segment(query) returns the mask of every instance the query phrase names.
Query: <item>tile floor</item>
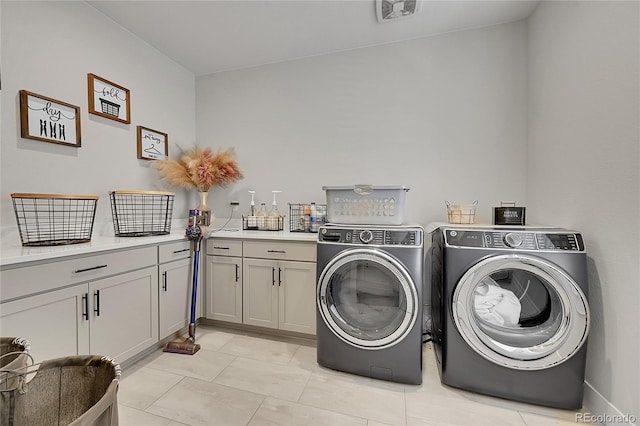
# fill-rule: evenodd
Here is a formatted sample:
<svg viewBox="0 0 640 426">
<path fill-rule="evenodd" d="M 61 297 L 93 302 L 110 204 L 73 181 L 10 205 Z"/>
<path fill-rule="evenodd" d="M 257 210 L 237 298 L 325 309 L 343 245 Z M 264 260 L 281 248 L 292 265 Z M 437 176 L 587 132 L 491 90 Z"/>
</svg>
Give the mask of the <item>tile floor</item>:
<svg viewBox="0 0 640 426">
<path fill-rule="evenodd" d="M 393 425 L 541 425 L 575 425 L 575 412 L 546 408 L 479 395 L 441 385 L 430 343 L 424 346 L 423 382 L 421 386 L 392 383 L 343 373 L 320 367 L 316 362 L 315 341 L 277 337 L 204 326 L 197 329 L 197 340 L 202 349 L 194 356 L 166 353 L 160 350 L 124 370 L 118 394 L 120 426 L 166 425 L 214 425 L 219 426 L 252 425 L 359 425 L 370 426 Z"/>
</svg>

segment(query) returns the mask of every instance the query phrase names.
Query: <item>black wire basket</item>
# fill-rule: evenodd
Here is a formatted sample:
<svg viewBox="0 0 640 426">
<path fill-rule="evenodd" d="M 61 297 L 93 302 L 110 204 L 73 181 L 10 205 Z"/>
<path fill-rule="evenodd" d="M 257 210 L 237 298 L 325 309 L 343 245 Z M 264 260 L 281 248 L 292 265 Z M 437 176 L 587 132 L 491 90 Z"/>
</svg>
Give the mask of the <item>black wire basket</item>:
<svg viewBox="0 0 640 426">
<path fill-rule="evenodd" d="M 175 193 L 170 192 L 152 191 L 120 191 L 109 191 L 114 230 L 115 236 L 128 237 L 137 237 L 157 235 L 165 235 L 170 233 Z"/>
<path fill-rule="evenodd" d="M 301 204 L 289 203 L 289 228 L 290 232 L 318 232 L 318 227 L 326 223 L 327 211 L 327 204 L 315 204 L 315 216 L 312 217 L 311 204 Z"/>
<path fill-rule="evenodd" d="M 12 193 L 11 195 L 21 240 L 23 246 L 51 246 L 89 242 L 91 238 L 97 204 L 98 196 L 88 195 L 41 194 L 29 193 Z"/>
</svg>

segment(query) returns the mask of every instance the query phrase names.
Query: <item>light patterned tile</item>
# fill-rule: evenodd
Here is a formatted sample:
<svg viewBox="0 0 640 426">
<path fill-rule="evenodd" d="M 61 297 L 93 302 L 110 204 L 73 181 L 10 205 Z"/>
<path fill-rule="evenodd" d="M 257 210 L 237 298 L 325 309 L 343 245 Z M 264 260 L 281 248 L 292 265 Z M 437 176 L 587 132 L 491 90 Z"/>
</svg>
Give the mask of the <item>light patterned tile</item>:
<svg viewBox="0 0 640 426">
<path fill-rule="evenodd" d="M 129 407 L 144 410 L 170 389 L 183 379 L 183 376 L 171 373 L 144 367 L 142 367 L 129 374 L 126 370 L 119 385 L 118 393 L 117 397 L 120 405 L 125 405 Z"/>
<path fill-rule="evenodd" d="M 164 417 L 193 426 L 226 425 L 224 426 L 246 425 L 264 400 L 264 396 L 212 383 L 190 378 L 186 378 L 148 408 L 147 412 Z"/>
<path fill-rule="evenodd" d="M 348 374 L 340 371 L 334 370 L 321 366 L 317 362 L 317 351 L 316 347 L 300 346 L 297 350 L 288 364 L 308 371 L 323 374 L 333 374 L 338 376 Z"/>
<path fill-rule="evenodd" d="M 374 420 L 367 420 L 367 426 L 391 426 L 391 425 L 384 423 L 379 422 Z"/>
<path fill-rule="evenodd" d="M 257 360 L 282 364 L 286 364 L 290 361 L 297 350 L 299 345 L 247 336 L 234 336 L 230 341 L 219 349 L 220 352 Z"/>
<path fill-rule="evenodd" d="M 311 374 L 310 372 L 295 366 L 270 363 L 241 357 L 237 357 L 214 381 L 216 383 L 290 401 L 297 401 L 301 394 Z"/>
<path fill-rule="evenodd" d="M 250 422 L 248 426 L 287 426 L 291 425 L 308 426 L 332 426 L 336 425 L 345 426 L 367 426 L 367 420 L 362 418 L 345 415 L 331 411 L 273 398 L 267 398 L 258 410 Z"/>
<path fill-rule="evenodd" d="M 299 402 L 303 404 L 334 411 L 353 416 L 365 418 L 394 425 L 402 425 L 406 424 L 405 415 L 404 386 L 370 379 L 351 377 L 339 377 L 332 375 L 313 373 L 301 397 Z"/>
<path fill-rule="evenodd" d="M 225 368 L 235 359 L 235 356 L 227 354 L 202 349 L 193 355 L 189 355 L 172 353 L 163 353 L 155 358 L 147 364 L 148 367 L 181 375 L 207 381 L 211 381 Z"/>
<path fill-rule="evenodd" d="M 523 418 L 527 426 L 567 426 L 584 425 L 584 422 L 582 423 L 575 421 L 576 417 L 574 417 L 572 421 L 555 417 L 551 417 L 525 412 L 520 412 L 521 417 Z"/>
<path fill-rule="evenodd" d="M 237 335 L 222 331 L 210 330 L 204 333 L 196 340 L 198 344 L 200 344 L 202 349 L 205 349 L 211 351 L 217 351 L 226 344 Z"/>
<path fill-rule="evenodd" d="M 456 398 L 423 392 L 406 393 L 406 410 L 407 416 L 413 419 L 422 419 L 432 425 L 473 425 L 477 426 L 484 425 L 491 426 L 498 425 L 505 426 L 509 425 L 520 426 L 526 426 L 518 411 L 481 404 L 464 398 Z"/>
<path fill-rule="evenodd" d="M 133 408 L 120 404 L 118 408 L 118 414 L 119 426 L 170 426 L 173 422 L 169 419 L 151 414 L 144 411 Z"/>
<path fill-rule="evenodd" d="M 419 418 L 408 416 L 407 419 L 407 426 L 437 426 L 437 424 L 433 423 L 426 419 Z M 470 425 L 468 426 L 472 426 L 474 425 Z M 498 426 L 500 425 L 495 425 Z"/>
<path fill-rule="evenodd" d="M 408 395 L 416 393 L 421 395 L 419 398 L 429 399 L 429 395 L 462 399 L 469 399 L 466 396 L 464 391 L 442 384 L 439 377 L 440 376 L 434 377 L 423 374 L 423 381 L 421 385 L 405 385 L 405 391 Z"/>
<path fill-rule="evenodd" d="M 567 410 L 537 405 L 495 397 L 487 395 L 463 391 L 466 398 L 486 405 L 520 411 L 522 413 L 529 413 L 547 417 L 554 418 L 570 422 L 575 422 L 576 414 L 582 412 L 588 412 L 587 407 L 577 411 Z"/>
</svg>

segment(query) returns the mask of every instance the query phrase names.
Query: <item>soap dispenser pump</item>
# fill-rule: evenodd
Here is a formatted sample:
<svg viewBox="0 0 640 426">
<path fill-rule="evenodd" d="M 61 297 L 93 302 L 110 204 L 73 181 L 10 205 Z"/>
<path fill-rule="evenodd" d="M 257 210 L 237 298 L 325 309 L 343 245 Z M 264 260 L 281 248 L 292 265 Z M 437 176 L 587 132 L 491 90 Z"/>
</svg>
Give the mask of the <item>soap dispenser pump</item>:
<svg viewBox="0 0 640 426">
<path fill-rule="evenodd" d="M 274 190 L 272 191 L 273 195 L 273 198 L 272 207 L 269 213 L 269 216 L 274 217 L 280 217 L 281 215 L 278 209 L 276 199 L 276 194 L 283 192 L 280 190 Z"/>
<path fill-rule="evenodd" d="M 251 191 L 247 191 L 251 194 L 251 198 L 250 207 L 246 214 L 246 218 L 247 222 L 246 224 L 247 229 L 257 229 L 257 224 L 255 204 L 254 196 L 255 192 L 250 190 Z"/>
</svg>

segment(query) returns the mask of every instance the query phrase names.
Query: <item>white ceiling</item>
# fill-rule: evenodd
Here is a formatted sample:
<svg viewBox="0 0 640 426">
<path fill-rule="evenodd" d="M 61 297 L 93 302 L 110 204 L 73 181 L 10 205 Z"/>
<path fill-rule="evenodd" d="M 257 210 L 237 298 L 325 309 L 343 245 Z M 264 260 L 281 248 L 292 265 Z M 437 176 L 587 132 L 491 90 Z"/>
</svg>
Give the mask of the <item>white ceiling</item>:
<svg viewBox="0 0 640 426">
<path fill-rule="evenodd" d="M 538 1 L 520 0 L 487 1 L 483 0 L 460 1 L 454 0 L 420 0 L 418 13 L 409 18 L 383 23 L 377 23 L 374 0 L 202 0 L 198 1 L 180 0 L 167 1 L 139 0 L 114 1 L 87 1 L 107 16 L 198 76 L 223 71 L 243 68 L 421 37 L 441 33 L 520 20 L 527 17 L 537 6 Z"/>
</svg>

